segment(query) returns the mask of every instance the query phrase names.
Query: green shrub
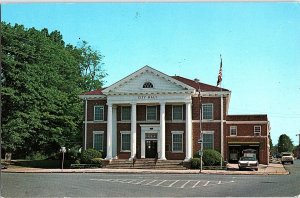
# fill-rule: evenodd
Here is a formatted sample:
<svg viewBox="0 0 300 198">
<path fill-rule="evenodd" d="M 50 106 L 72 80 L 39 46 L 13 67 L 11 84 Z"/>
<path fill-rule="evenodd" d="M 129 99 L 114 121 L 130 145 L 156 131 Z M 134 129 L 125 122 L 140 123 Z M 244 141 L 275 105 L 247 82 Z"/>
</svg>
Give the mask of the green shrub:
<svg viewBox="0 0 300 198">
<path fill-rule="evenodd" d="M 80 159 L 80 153 L 78 148 L 74 147 L 69 149 L 68 149 L 66 153 L 65 154 L 65 159 L 72 161 L 70 162 L 74 162 L 79 159 Z"/>
<path fill-rule="evenodd" d="M 44 160 L 48 158 L 47 156 L 39 152 L 37 152 L 30 154 L 28 157 L 27 155 L 25 159 L 28 160 Z"/>
<path fill-rule="evenodd" d="M 102 157 L 102 153 L 101 152 L 91 148 L 90 149 L 84 150 L 81 154 L 81 163 L 88 164 L 92 164 L 92 159 L 95 158 L 100 158 Z"/>
<path fill-rule="evenodd" d="M 191 169 L 200 169 L 200 158 L 193 158 L 191 161 Z"/>
<path fill-rule="evenodd" d="M 78 159 L 74 161 L 74 164 L 80 164 L 80 159 L 79 161 Z"/>
<path fill-rule="evenodd" d="M 96 167 L 101 167 L 102 165 L 102 158 L 94 158 L 91 160 L 92 164 L 96 164 L 98 166 Z"/>
<path fill-rule="evenodd" d="M 203 165 L 208 166 L 216 166 L 221 164 L 221 155 L 218 151 L 211 149 L 204 149 L 203 151 L 203 155 L 202 159 L 203 161 Z M 198 151 L 194 156 L 194 158 L 200 158 Z"/>
<path fill-rule="evenodd" d="M 205 166 L 216 166 L 221 164 L 221 155 L 218 151 L 210 149 L 207 149 L 203 151 L 203 162 Z"/>
</svg>

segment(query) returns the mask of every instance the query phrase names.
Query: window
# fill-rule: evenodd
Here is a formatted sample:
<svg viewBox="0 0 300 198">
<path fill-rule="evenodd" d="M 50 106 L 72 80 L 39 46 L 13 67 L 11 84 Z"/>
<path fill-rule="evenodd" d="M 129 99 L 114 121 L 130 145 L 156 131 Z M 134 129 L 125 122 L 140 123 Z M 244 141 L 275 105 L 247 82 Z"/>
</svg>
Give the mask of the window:
<svg viewBox="0 0 300 198">
<path fill-rule="evenodd" d="M 261 126 L 254 126 L 254 136 L 261 136 Z"/>
<path fill-rule="evenodd" d="M 157 106 L 147 106 L 147 120 L 157 120 Z"/>
<path fill-rule="evenodd" d="M 125 131 L 121 132 L 121 151 L 126 152 L 130 152 L 131 144 L 131 138 L 130 131 Z"/>
<path fill-rule="evenodd" d="M 172 109 L 173 120 L 182 120 L 183 118 L 183 106 L 181 105 L 174 105 L 173 104 Z"/>
<path fill-rule="evenodd" d="M 230 126 L 230 136 L 237 136 L 237 126 Z"/>
<path fill-rule="evenodd" d="M 203 149 L 213 149 L 214 147 L 214 132 L 212 131 L 206 131 L 208 132 L 203 132 Z"/>
<path fill-rule="evenodd" d="M 94 106 L 94 121 L 103 121 L 104 119 L 104 107 L 102 106 Z"/>
<path fill-rule="evenodd" d="M 172 131 L 172 152 L 183 152 L 183 132 L 181 131 Z"/>
<path fill-rule="evenodd" d="M 122 106 L 121 115 L 121 119 L 124 120 L 131 120 L 131 107 L 129 106 Z"/>
<path fill-rule="evenodd" d="M 148 81 L 149 82 L 145 82 L 143 85 L 143 88 L 153 88 L 153 84 L 152 83 Z"/>
<path fill-rule="evenodd" d="M 93 147 L 94 149 L 102 151 L 103 149 L 103 131 L 93 131 Z"/>
<path fill-rule="evenodd" d="M 213 118 L 213 104 L 203 104 L 202 107 L 202 119 L 205 120 L 212 120 Z"/>
</svg>

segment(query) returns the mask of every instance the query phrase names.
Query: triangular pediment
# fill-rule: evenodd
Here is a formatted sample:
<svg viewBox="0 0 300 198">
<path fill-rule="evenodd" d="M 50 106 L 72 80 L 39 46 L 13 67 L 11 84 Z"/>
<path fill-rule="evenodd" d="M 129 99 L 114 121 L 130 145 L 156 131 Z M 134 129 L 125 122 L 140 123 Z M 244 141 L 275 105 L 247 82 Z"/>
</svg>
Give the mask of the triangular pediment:
<svg viewBox="0 0 300 198">
<path fill-rule="evenodd" d="M 194 93 L 196 89 L 175 79 L 163 73 L 148 66 L 144 66 L 144 67 L 110 86 L 103 90 L 103 93 L 107 95 L 122 94 L 134 94 L 153 93 L 151 94 L 158 93 Z"/>
</svg>

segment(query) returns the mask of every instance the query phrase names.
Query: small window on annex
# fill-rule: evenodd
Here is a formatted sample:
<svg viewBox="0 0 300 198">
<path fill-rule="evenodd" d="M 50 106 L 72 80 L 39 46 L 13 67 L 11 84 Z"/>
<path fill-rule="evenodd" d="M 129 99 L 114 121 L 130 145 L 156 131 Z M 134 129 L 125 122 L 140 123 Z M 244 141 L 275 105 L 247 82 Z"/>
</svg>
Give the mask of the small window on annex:
<svg viewBox="0 0 300 198">
<path fill-rule="evenodd" d="M 237 126 L 230 126 L 230 136 L 237 136 Z"/>
<path fill-rule="evenodd" d="M 153 88 L 153 84 L 150 82 L 148 81 L 143 84 L 143 88 Z"/>
<path fill-rule="evenodd" d="M 254 126 L 254 136 L 261 136 L 261 126 Z"/>
</svg>

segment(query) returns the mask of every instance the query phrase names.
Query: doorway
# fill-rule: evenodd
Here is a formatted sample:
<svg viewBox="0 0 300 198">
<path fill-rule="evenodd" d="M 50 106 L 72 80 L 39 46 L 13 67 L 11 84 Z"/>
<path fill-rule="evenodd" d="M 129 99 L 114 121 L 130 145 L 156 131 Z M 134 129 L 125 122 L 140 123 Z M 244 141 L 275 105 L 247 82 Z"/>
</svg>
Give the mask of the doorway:
<svg viewBox="0 0 300 198">
<path fill-rule="evenodd" d="M 145 140 L 145 146 L 146 146 L 145 150 L 146 158 L 155 158 L 157 153 L 157 140 Z"/>
</svg>

